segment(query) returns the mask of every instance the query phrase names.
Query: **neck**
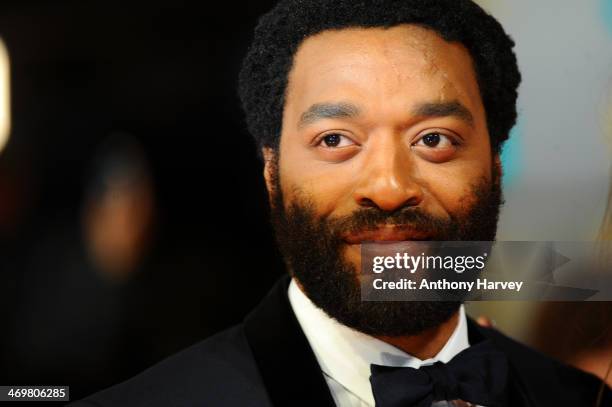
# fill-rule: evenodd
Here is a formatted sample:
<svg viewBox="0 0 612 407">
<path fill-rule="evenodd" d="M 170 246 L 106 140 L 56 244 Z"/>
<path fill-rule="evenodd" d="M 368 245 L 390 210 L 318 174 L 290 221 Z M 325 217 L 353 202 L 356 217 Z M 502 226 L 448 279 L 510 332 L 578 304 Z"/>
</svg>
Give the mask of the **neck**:
<svg viewBox="0 0 612 407">
<path fill-rule="evenodd" d="M 433 328 L 426 330 L 420 334 L 409 336 L 399 336 L 395 337 L 387 336 L 373 336 L 383 341 L 421 360 L 425 360 L 436 356 L 448 341 L 458 324 L 459 318 L 459 311 L 456 311 L 448 320 Z M 306 292 L 298 279 L 294 279 L 298 287 L 307 297 Z"/>
<path fill-rule="evenodd" d="M 418 335 L 394 337 L 384 336 L 375 336 L 375 337 L 400 349 L 405 352 L 422 360 L 425 360 L 436 356 L 448 341 L 458 324 L 459 318 L 459 311 L 456 311 L 448 320 L 437 326 L 427 330 Z"/>
</svg>

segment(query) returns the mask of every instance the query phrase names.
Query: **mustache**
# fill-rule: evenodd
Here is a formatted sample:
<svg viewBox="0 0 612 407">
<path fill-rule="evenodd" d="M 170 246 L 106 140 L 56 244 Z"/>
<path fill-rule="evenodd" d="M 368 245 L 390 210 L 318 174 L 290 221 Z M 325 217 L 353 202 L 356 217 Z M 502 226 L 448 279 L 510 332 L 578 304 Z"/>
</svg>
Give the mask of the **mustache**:
<svg viewBox="0 0 612 407">
<path fill-rule="evenodd" d="M 373 207 L 359 209 L 351 214 L 340 218 L 336 218 L 328 221 L 328 225 L 333 235 L 338 236 L 355 233 L 373 231 L 383 227 L 405 227 L 435 235 L 446 234 L 453 226 L 453 218 L 442 219 L 432 215 L 417 207 L 407 208 L 401 208 L 393 212 L 384 211 L 378 208 Z"/>
</svg>

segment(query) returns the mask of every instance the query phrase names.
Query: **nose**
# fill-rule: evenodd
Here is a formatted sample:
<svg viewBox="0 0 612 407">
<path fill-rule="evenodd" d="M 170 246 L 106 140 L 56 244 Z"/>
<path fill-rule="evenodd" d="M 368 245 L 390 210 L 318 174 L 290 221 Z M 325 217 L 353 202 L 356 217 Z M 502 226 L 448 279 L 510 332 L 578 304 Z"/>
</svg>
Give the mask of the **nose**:
<svg viewBox="0 0 612 407">
<path fill-rule="evenodd" d="M 417 206 L 423 201 L 423 190 L 415 175 L 414 163 L 410 155 L 410 147 L 392 137 L 386 137 L 381 134 L 380 140 L 372 144 L 364 156 L 363 174 L 354 192 L 354 198 L 357 204 L 362 207 L 376 207 L 387 212 L 392 212 L 406 206 Z"/>
</svg>

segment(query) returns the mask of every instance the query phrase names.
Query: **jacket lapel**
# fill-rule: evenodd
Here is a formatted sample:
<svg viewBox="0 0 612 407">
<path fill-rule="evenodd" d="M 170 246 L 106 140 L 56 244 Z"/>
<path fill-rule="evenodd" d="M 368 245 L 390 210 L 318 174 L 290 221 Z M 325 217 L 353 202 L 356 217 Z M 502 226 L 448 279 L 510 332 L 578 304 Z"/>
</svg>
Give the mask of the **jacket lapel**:
<svg viewBox="0 0 612 407">
<path fill-rule="evenodd" d="M 314 354 L 291 308 L 287 293 L 290 277 L 286 275 L 280 279 L 260 305 L 247 316 L 244 323 L 246 336 L 256 361 L 271 401 L 274 406 L 335 406 L 334 402 L 322 372 Z"/>
<path fill-rule="evenodd" d="M 509 374 L 507 388 L 507 406 L 516 407 L 532 407 L 540 406 L 532 401 L 526 387 L 521 379 L 521 375 L 516 369 L 515 362 L 509 356 Z M 491 334 L 494 331 L 479 326 L 479 325 L 469 317 L 467 318 L 468 326 L 468 339 L 471 346 L 485 340 L 491 340 L 496 347 L 497 347 L 507 355 L 507 350 L 499 346 L 499 344 Z"/>
<path fill-rule="evenodd" d="M 595 398 L 598 388 L 598 382 L 590 375 L 564 365 L 546 357 L 536 351 L 510 339 L 496 330 L 481 327 L 468 317 L 468 329 L 470 344 L 476 343 L 484 338 L 490 340 L 502 351 L 507 355 L 510 366 L 509 382 L 508 384 L 509 406 L 570 406 L 594 405 Z"/>
</svg>

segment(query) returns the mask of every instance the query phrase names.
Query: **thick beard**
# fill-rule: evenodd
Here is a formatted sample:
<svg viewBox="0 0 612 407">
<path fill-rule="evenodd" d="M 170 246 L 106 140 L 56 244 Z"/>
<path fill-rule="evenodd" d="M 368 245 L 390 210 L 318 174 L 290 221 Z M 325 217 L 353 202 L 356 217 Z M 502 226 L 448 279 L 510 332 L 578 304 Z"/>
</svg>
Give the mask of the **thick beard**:
<svg viewBox="0 0 612 407">
<path fill-rule="evenodd" d="M 334 319 L 347 326 L 369 335 L 393 337 L 417 335 L 446 321 L 458 310 L 462 302 L 384 302 L 362 301 L 358 272 L 354 266 L 343 259 L 342 250 L 344 244 L 340 236 L 345 232 L 369 229 L 382 225 L 410 225 L 433 234 L 433 241 L 494 241 L 502 198 L 498 174 L 494 174 L 492 183 L 483 179 L 473 189 L 476 201 L 465 215 L 447 220 L 437 218 L 416 207 L 401 208 L 392 212 L 386 212 L 376 208 L 359 209 L 349 216 L 338 219 L 329 219 L 317 217 L 313 201 L 297 188 L 294 200 L 286 208 L 280 186 L 277 162 L 272 163 L 271 217 L 279 247 L 290 272 L 298 281 L 311 301 Z"/>
</svg>

